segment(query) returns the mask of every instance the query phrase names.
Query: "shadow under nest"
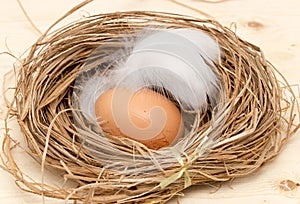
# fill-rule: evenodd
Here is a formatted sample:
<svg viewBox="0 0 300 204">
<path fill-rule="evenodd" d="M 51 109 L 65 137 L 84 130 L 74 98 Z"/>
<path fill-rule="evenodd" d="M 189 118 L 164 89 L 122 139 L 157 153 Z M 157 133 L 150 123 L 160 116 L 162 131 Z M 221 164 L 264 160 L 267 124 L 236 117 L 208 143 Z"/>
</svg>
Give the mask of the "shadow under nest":
<svg viewBox="0 0 300 204">
<path fill-rule="evenodd" d="M 33 193 L 55 198 L 100 203 L 163 203 L 179 193 L 188 186 L 207 182 L 224 181 L 248 175 L 254 172 L 265 163 L 273 159 L 278 154 L 289 137 L 295 133 L 299 126 L 295 121 L 297 105 L 294 95 L 287 82 L 265 58 L 260 48 L 239 38 L 234 32 L 214 21 L 167 13 L 149 12 L 122 12 L 91 16 L 72 23 L 42 37 L 32 47 L 29 54 L 18 69 L 14 102 L 15 106 L 11 111 L 18 121 L 31 154 L 44 165 L 62 171 L 65 179 L 73 181 L 79 185 L 71 187 L 63 186 L 59 187 L 33 181 L 23 176 L 21 169 L 15 164 L 12 155 L 12 149 L 5 148 L 6 169 L 22 184 L 21 188 Z M 93 51 L 100 46 L 112 51 L 122 46 L 113 41 L 123 35 L 133 35 L 136 31 L 152 27 L 156 29 L 181 28 L 200 29 L 216 39 L 222 50 L 222 58 L 218 67 L 218 74 L 222 81 L 225 95 L 217 111 L 209 111 L 203 116 L 196 114 L 192 134 L 185 138 L 180 147 L 183 153 L 170 148 L 159 150 L 152 150 L 136 142 L 127 139 L 109 138 L 111 146 L 98 146 L 97 150 L 103 156 L 99 159 L 83 147 L 82 139 L 93 134 L 93 128 L 83 123 L 79 127 L 74 124 L 74 111 L 72 101 L 72 95 L 75 88 L 74 84 L 82 66 Z M 3 147 L 12 145 L 10 137 L 6 135 Z M 108 66 L 104 55 L 102 65 Z M 113 162 L 115 168 L 110 168 Z"/>
</svg>

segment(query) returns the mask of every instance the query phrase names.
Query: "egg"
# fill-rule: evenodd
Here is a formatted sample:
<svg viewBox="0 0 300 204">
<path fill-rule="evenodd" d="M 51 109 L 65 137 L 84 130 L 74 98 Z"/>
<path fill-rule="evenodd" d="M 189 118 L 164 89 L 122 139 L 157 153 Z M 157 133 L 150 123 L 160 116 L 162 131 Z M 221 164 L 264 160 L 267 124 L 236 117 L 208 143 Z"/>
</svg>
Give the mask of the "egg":
<svg viewBox="0 0 300 204">
<path fill-rule="evenodd" d="M 113 88 L 100 95 L 96 101 L 94 109 L 97 121 L 104 132 L 114 136 L 130 138 L 131 139 L 139 142 L 145 145 L 149 148 L 155 150 L 172 145 L 178 138 L 183 136 L 184 130 L 181 113 L 177 106 L 165 96 L 150 89 L 145 88 L 135 91 L 124 88 Z"/>
</svg>

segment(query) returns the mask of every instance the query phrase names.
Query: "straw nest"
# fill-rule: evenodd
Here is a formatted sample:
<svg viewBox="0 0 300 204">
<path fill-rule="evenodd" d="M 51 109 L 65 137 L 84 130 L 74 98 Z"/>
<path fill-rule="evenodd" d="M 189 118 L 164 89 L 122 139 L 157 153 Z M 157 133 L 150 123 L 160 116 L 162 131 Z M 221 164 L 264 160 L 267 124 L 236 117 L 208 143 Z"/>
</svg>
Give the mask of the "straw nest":
<svg viewBox="0 0 300 204">
<path fill-rule="evenodd" d="M 296 103 L 295 98 L 287 82 L 265 58 L 259 47 L 241 39 L 231 30 L 212 20 L 203 20 L 190 17 L 166 13 L 148 12 L 123 12 L 91 16 L 72 23 L 41 37 L 32 47 L 28 56 L 22 61 L 22 65 L 18 70 L 14 104 L 16 116 L 31 154 L 40 161 L 44 168 L 56 168 L 66 181 L 73 181 L 72 185 L 51 185 L 46 182 L 33 181 L 25 175 L 14 161 L 11 148 L 12 142 L 7 133 L 4 143 L 6 158 L 5 166 L 17 179 L 20 187 L 29 192 L 55 198 L 75 200 L 94 203 L 164 203 L 190 185 L 201 184 L 208 182 L 224 181 L 251 174 L 268 161 L 272 160 L 280 151 L 287 140 L 297 129 L 295 118 Z M 218 67 L 218 74 L 222 80 L 225 95 L 216 112 L 208 112 L 204 115 L 196 114 L 192 134 L 184 139 L 179 151 L 172 149 L 152 150 L 136 142 L 126 139 L 110 138 L 111 147 L 98 145 L 97 150 L 103 157 L 97 157 L 89 151 L 88 145 L 83 145 L 83 139 L 95 134 L 92 129 L 84 125 L 76 126 L 74 121 L 77 117 L 72 106 L 72 95 L 75 88 L 74 83 L 83 64 L 92 52 L 101 45 L 108 50 L 113 50 L 123 45 L 115 43 L 114 39 L 124 35 L 129 36 L 146 27 L 165 28 L 189 28 L 200 29 L 215 38 L 221 47 L 223 55 Z"/>
</svg>

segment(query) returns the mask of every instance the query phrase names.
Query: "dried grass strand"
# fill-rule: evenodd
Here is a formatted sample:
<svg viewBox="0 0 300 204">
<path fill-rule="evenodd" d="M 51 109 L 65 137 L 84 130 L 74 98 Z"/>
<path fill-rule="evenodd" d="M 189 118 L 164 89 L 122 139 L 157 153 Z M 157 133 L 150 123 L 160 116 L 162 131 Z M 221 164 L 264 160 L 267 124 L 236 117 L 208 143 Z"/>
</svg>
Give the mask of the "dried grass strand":
<svg viewBox="0 0 300 204">
<path fill-rule="evenodd" d="M 30 24 L 34 29 L 36 31 L 41 35 L 42 33 L 40 30 L 31 19 L 27 13 L 27 12 L 23 6 L 23 5 L 20 0 L 17 0 L 18 4 L 26 18 Z"/>
<path fill-rule="evenodd" d="M 188 9 L 194 11 L 199 14 L 209 19 L 214 19 L 214 17 L 209 14 L 194 7 L 189 5 L 176 0 L 168 0 L 171 2 L 175 4 Z"/>
</svg>

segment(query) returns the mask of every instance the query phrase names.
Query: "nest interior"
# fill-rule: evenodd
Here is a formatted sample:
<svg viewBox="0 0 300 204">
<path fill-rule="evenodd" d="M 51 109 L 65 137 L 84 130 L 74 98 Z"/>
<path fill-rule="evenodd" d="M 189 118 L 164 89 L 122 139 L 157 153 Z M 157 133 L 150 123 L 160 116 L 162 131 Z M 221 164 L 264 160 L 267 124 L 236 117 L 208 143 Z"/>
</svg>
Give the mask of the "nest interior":
<svg viewBox="0 0 300 204">
<path fill-rule="evenodd" d="M 298 127 L 295 121 L 296 100 L 286 81 L 265 58 L 259 47 L 241 39 L 234 32 L 215 21 L 198 19 L 191 17 L 167 13 L 147 12 L 123 12 L 91 16 L 72 23 L 41 37 L 32 47 L 28 56 L 22 61 L 22 65 L 18 70 L 14 102 L 15 106 L 12 110 L 12 115 L 16 116 L 31 154 L 39 160 L 45 167 L 58 169 L 66 180 L 71 180 L 78 184 L 74 187 L 60 186 L 51 186 L 46 183 L 28 180 L 16 165 L 12 156 L 12 149 L 5 148 L 5 164 L 8 171 L 14 175 L 19 182 L 23 183 L 22 188 L 33 193 L 56 198 L 77 200 L 86 202 L 105 203 L 164 203 L 190 185 L 199 184 L 206 182 L 225 181 L 253 173 L 266 162 L 271 160 L 278 154 L 289 137 L 294 134 Z M 115 150 L 121 160 L 122 172 L 108 167 L 106 161 L 96 158 L 82 145 L 81 138 L 93 133 L 89 127 L 81 127 L 80 132 L 74 124 L 72 101 L 74 83 L 82 66 L 93 51 L 104 44 L 107 49 L 119 47 L 113 39 L 125 35 L 132 35 L 137 31 L 148 27 L 163 28 L 188 28 L 199 29 L 211 35 L 220 44 L 223 55 L 217 69 L 224 85 L 225 98 L 214 118 L 197 116 L 192 134 L 184 144 L 181 152 L 177 153 L 172 150 L 156 151 L 148 149 L 136 142 L 118 139 L 112 139 L 111 143 L 116 147 L 114 151 L 106 147 L 98 147 L 110 161 Z M 12 143 L 7 135 L 3 145 L 9 147 Z M 133 162 L 135 168 L 124 168 Z"/>
</svg>

